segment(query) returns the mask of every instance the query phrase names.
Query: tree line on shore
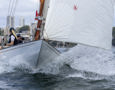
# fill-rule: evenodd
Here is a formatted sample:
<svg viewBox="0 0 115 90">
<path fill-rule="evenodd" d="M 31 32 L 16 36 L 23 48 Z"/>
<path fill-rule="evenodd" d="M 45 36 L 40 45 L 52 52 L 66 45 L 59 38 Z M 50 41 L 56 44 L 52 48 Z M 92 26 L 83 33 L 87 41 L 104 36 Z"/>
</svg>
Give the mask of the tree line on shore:
<svg viewBox="0 0 115 90">
<path fill-rule="evenodd" d="M 115 27 L 113 27 L 113 28 L 112 37 L 113 35 L 112 45 L 115 46 Z"/>
<path fill-rule="evenodd" d="M 115 27 L 113 27 L 113 35 L 112 33 L 114 39 L 115 37 Z"/>
</svg>

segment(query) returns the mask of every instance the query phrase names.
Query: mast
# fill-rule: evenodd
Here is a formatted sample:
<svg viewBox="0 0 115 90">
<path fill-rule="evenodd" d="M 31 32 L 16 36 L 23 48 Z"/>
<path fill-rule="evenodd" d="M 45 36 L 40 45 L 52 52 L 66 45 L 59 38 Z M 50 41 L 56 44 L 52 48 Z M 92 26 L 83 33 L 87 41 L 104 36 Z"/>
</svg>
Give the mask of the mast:
<svg viewBox="0 0 115 90">
<path fill-rule="evenodd" d="M 38 19 L 37 29 L 35 35 L 35 40 L 39 40 L 40 38 L 40 29 L 42 21 L 43 20 L 40 20 Z M 40 6 L 39 17 L 43 17 L 42 16 L 44 5 L 45 0 L 40 0 Z"/>
</svg>

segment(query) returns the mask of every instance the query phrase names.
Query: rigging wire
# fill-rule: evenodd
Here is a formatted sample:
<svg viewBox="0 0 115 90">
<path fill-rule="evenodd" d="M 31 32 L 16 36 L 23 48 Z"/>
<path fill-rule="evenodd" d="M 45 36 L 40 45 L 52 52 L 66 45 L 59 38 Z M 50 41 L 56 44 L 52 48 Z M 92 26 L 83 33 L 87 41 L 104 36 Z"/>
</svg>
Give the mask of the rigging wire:
<svg viewBox="0 0 115 90">
<path fill-rule="evenodd" d="M 10 16 L 12 16 L 15 4 L 15 0 L 11 0 L 13 1 L 11 5 L 12 7 L 11 6 Z"/>
<path fill-rule="evenodd" d="M 12 16 L 15 16 L 15 14 L 17 6 L 18 0 L 16 0 L 14 6 L 13 13 L 12 11 Z"/>
<path fill-rule="evenodd" d="M 15 14 L 18 1 L 19 0 L 9 0 L 8 12 L 7 16 L 9 16 L 7 19 L 11 20 L 11 23 L 13 19 L 11 18 L 13 18 Z M 11 25 L 7 23 L 7 26 L 9 26 Z"/>
<path fill-rule="evenodd" d="M 10 0 L 8 8 L 8 17 L 10 15 L 10 11 L 11 5 L 12 0 Z"/>
<path fill-rule="evenodd" d="M 19 0 L 10 0 L 8 10 L 8 16 L 14 16 L 15 14 L 18 1 Z"/>
</svg>

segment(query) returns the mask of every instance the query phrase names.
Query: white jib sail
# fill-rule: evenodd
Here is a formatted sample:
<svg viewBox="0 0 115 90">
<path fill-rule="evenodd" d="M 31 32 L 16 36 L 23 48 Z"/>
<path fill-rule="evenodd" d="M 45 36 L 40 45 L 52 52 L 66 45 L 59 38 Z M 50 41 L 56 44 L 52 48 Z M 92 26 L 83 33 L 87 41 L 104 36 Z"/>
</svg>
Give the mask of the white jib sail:
<svg viewBox="0 0 115 90">
<path fill-rule="evenodd" d="M 45 39 L 58 41 L 69 42 L 78 43 L 88 45 L 102 48 L 109 49 L 111 48 L 112 34 L 112 30 L 114 13 L 113 0 L 50 0 L 50 2 L 47 16 L 46 21 L 46 23 L 44 31 L 44 37 Z"/>
</svg>

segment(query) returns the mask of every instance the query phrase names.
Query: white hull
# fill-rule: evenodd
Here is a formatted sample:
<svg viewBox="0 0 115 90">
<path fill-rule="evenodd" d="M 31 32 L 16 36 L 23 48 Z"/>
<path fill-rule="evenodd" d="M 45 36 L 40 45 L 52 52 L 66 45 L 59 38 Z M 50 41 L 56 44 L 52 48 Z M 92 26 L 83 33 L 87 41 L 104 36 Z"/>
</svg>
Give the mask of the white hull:
<svg viewBox="0 0 115 90">
<path fill-rule="evenodd" d="M 54 48 L 50 45 L 44 41 L 42 41 L 41 49 L 39 55 L 38 60 L 38 64 L 37 62 L 38 66 L 37 64 L 38 68 L 39 68 L 39 67 L 47 65 L 47 64 L 53 62 L 51 61 L 57 60 L 54 58 L 57 58 L 60 54 L 60 52 L 56 49 Z"/>
<path fill-rule="evenodd" d="M 57 51 L 44 41 L 40 40 L 38 41 L 31 42 L 23 44 L 22 44 L 15 46 L 11 47 L 1 50 L 0 51 L 0 60 L 6 61 L 6 63 L 10 61 L 10 62 L 14 62 L 18 65 L 21 64 L 23 64 L 21 65 L 26 64 L 34 68 L 37 68 L 37 66 L 45 65 L 46 64 L 58 56 L 59 56 L 59 52 Z"/>
<path fill-rule="evenodd" d="M 21 61 L 23 65 L 24 61 L 26 63 L 29 65 L 33 66 L 34 67 L 35 67 L 37 62 L 41 46 L 42 41 L 33 41 L 35 42 L 31 42 L 23 44 L 22 44 L 15 46 L 11 47 L 1 50 L 0 51 L 0 60 L 7 61 L 7 60 L 16 62 L 20 62 L 21 65 Z"/>
</svg>

